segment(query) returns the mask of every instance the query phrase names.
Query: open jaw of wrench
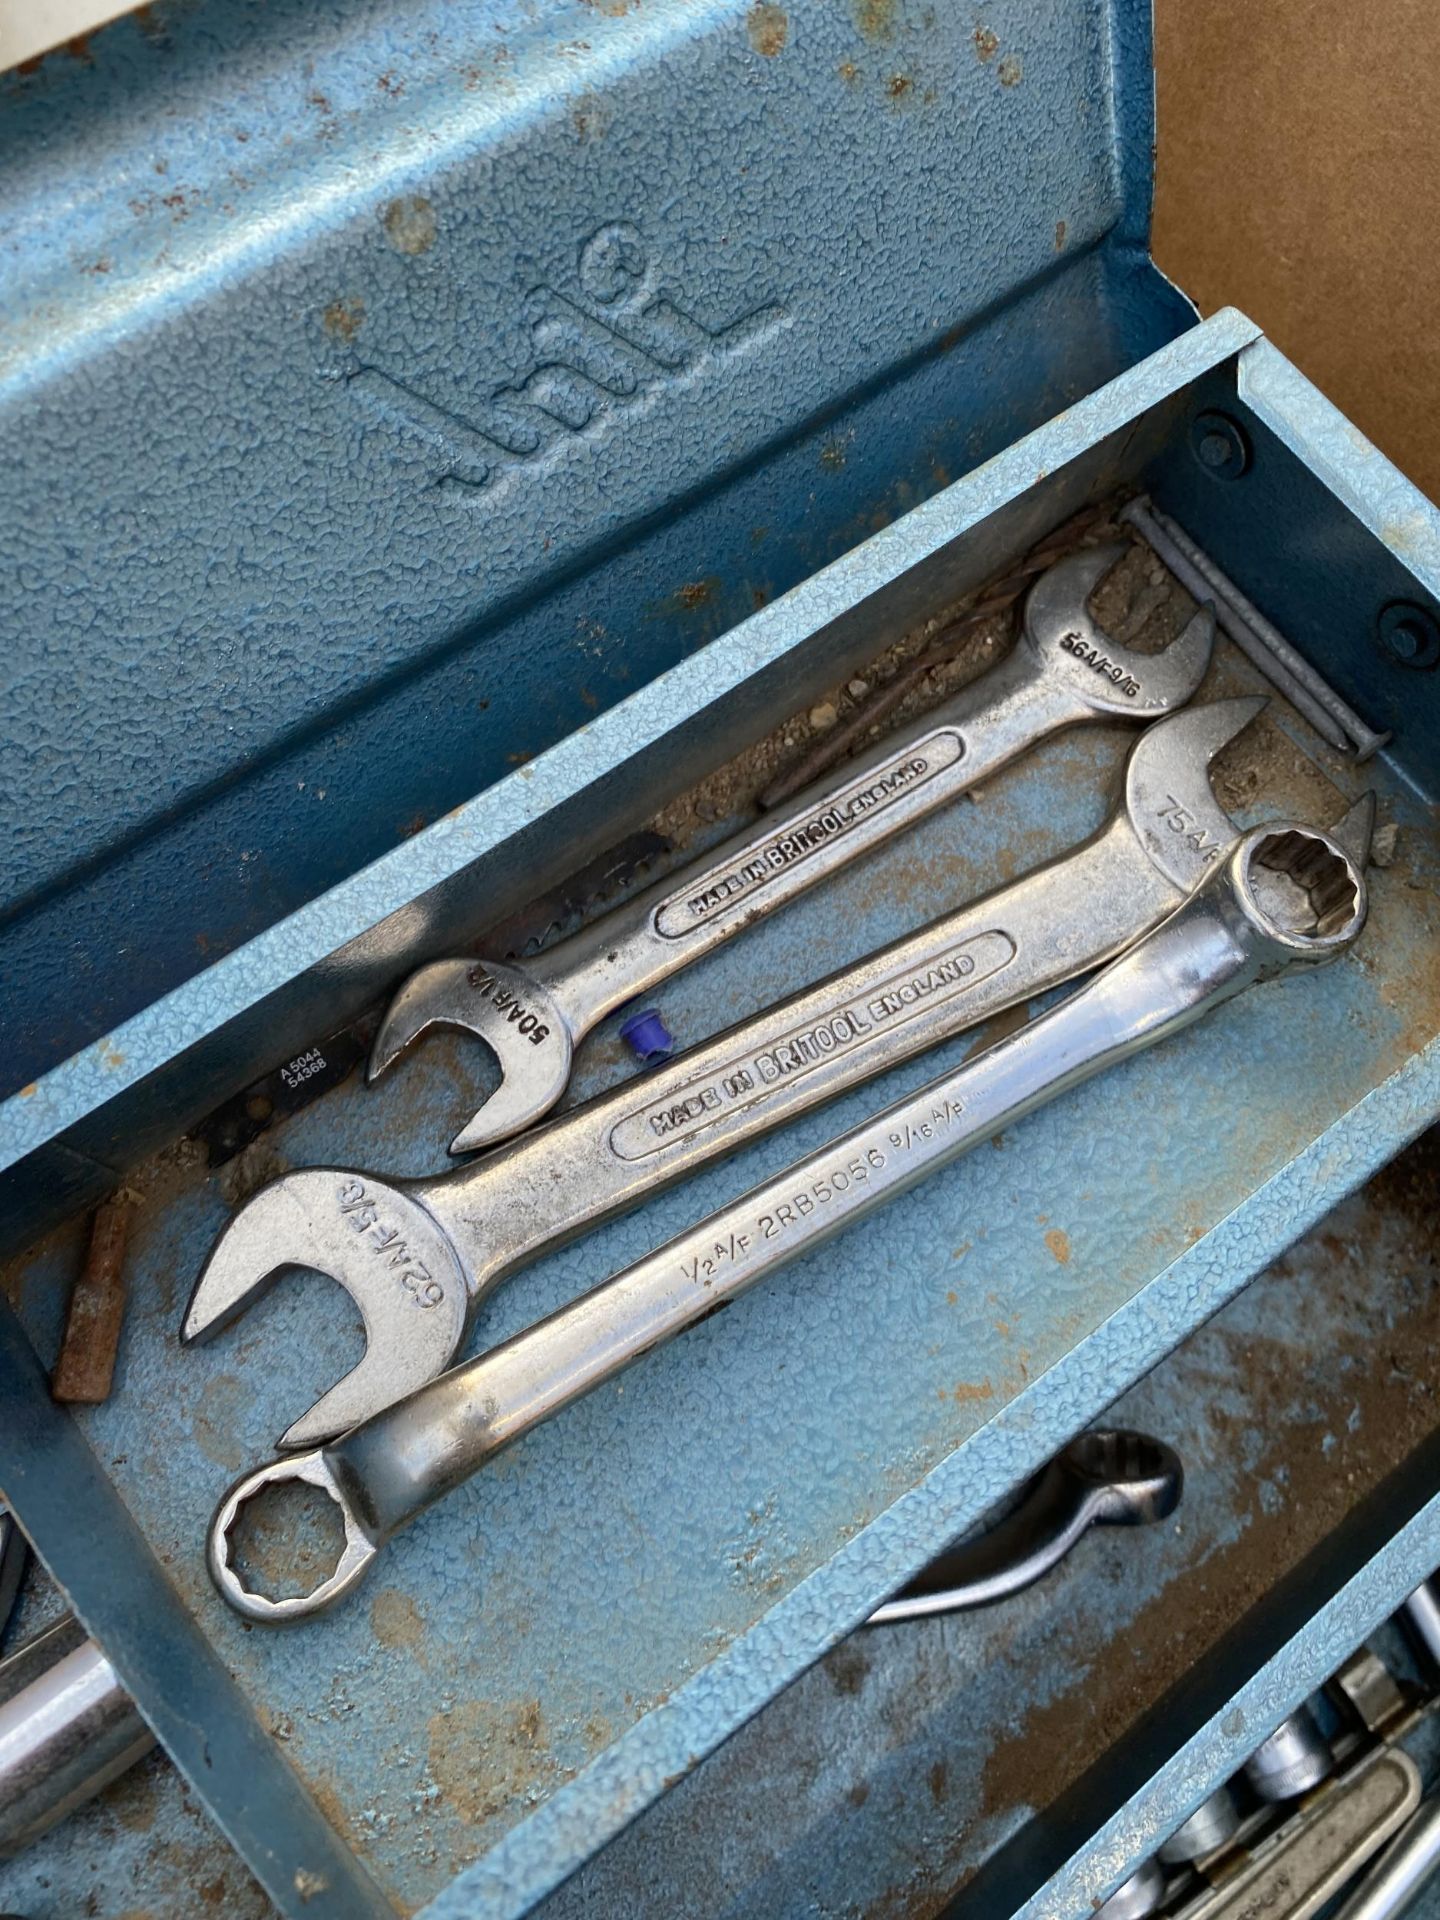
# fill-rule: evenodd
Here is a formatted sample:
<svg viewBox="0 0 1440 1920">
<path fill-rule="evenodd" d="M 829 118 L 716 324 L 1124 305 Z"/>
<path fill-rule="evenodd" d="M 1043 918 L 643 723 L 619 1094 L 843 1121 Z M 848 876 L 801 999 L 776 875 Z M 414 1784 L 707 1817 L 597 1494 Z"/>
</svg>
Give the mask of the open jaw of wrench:
<svg viewBox="0 0 1440 1920">
<path fill-rule="evenodd" d="M 989 1606 L 1024 1590 L 1051 1572 L 1091 1526 L 1144 1526 L 1166 1519 L 1177 1509 L 1183 1492 L 1183 1466 L 1173 1449 L 1146 1434 L 1126 1429 L 1098 1429 L 1080 1435 L 1040 1472 L 1016 1507 L 978 1538 L 959 1543 L 935 1559 L 898 1594 L 870 1615 L 867 1626 L 889 1625 Z"/>
<path fill-rule="evenodd" d="M 181 1331 L 186 1341 L 206 1338 L 237 1315 L 286 1267 L 315 1269 L 345 1286 L 360 1310 L 368 1343 L 360 1363 L 285 1434 L 281 1445 L 307 1446 L 357 1424 L 441 1373 L 454 1359 L 475 1302 L 521 1264 L 772 1128 L 994 1015 L 1111 958 L 1174 909 L 1240 832 L 1212 795 L 1207 770 L 1211 759 L 1265 704 L 1249 697 L 1189 708 L 1147 729 L 1130 750 L 1119 800 L 1104 827 L 1082 847 L 620 1087 L 442 1177 L 399 1182 L 328 1168 L 288 1172 L 252 1197 L 220 1237 L 197 1283 Z"/>
<path fill-rule="evenodd" d="M 568 1083 L 575 1046 L 600 1020 L 912 823 L 990 776 L 1049 735 L 1084 722 L 1150 721 L 1183 705 L 1197 689 L 1210 661 L 1214 632 L 1213 614 L 1201 610 L 1163 654 L 1142 656 L 1110 639 L 1087 614 L 1087 598 L 1127 549 L 1118 544 L 1078 551 L 1047 570 L 1029 591 L 1020 638 L 1012 652 L 954 698 L 846 765 L 838 782 L 833 776 L 799 793 L 781 817 L 772 816 L 728 840 L 707 859 L 657 883 L 575 935 L 521 965 L 460 957 L 420 967 L 398 990 L 375 1037 L 367 1073 L 372 1080 L 432 1026 L 459 1028 L 486 1043 L 500 1066 L 500 1084 L 451 1143 L 455 1154 L 486 1147 L 532 1124 L 555 1105 Z"/>
<path fill-rule="evenodd" d="M 1363 853 L 1353 859 L 1340 838 L 1286 823 L 1251 830 L 1174 913 L 1072 996 L 1025 1028 L 821 1149 L 526 1331 L 454 1370 L 324 1448 L 272 1463 L 239 1481 L 220 1503 L 207 1541 L 210 1572 L 226 1602 L 252 1620 L 276 1623 L 300 1618 L 332 1604 L 357 1585 L 388 1537 L 530 1430 L 766 1276 L 1060 1093 L 1183 1027 L 1245 987 L 1294 967 L 1320 965 L 1348 949 L 1365 923 Z M 276 1598 L 249 1590 L 235 1565 L 231 1533 L 243 1508 L 279 1483 L 309 1481 L 339 1506 L 345 1544 L 334 1570 L 308 1592 Z"/>
</svg>

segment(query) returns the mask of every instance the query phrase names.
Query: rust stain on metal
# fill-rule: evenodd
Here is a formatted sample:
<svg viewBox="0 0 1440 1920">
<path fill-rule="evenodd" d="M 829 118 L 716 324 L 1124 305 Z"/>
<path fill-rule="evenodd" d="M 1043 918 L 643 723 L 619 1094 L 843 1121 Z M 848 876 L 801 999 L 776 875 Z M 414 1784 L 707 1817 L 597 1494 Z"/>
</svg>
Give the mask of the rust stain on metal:
<svg viewBox="0 0 1440 1920">
<path fill-rule="evenodd" d="M 57 1402 L 96 1405 L 109 1398 L 124 1315 L 126 1296 L 124 1258 L 133 1202 L 124 1191 L 95 1210 L 86 1260 L 70 1299 L 60 1352 L 52 1378 L 52 1396 Z"/>
<path fill-rule="evenodd" d="M 322 312 L 322 323 L 327 334 L 346 343 L 353 340 L 363 324 L 365 316 L 365 306 L 363 300 L 357 297 L 336 299 Z"/>
<path fill-rule="evenodd" d="M 983 63 L 987 63 L 995 57 L 999 49 L 999 38 L 989 27 L 977 26 L 972 37 L 978 59 Z"/>
<path fill-rule="evenodd" d="M 852 1640 L 840 1644 L 822 1663 L 823 1671 L 837 1693 L 852 1697 L 860 1692 L 871 1671 L 871 1661 L 858 1642 Z"/>
<path fill-rule="evenodd" d="M 895 25 L 896 0 L 857 0 L 855 11 L 856 24 L 863 37 L 873 42 L 888 40 L 893 36 Z"/>
<path fill-rule="evenodd" d="M 518 1801 L 545 1796 L 574 1772 L 560 1765 L 549 1749 L 545 1718 L 537 1698 L 499 1703 L 475 1700 L 458 1703 L 451 1711 L 435 1713 L 427 1723 L 429 1769 L 449 1808 L 466 1825 L 477 1825 L 504 1812 Z"/>
<path fill-rule="evenodd" d="M 353 1831 L 345 1803 L 333 1782 L 327 1776 L 318 1776 L 307 1781 L 310 1793 L 330 1826 L 342 1837 L 353 1845 Z"/>
<path fill-rule="evenodd" d="M 713 596 L 718 583 L 713 577 L 684 584 L 677 590 L 676 598 L 681 606 L 687 610 L 693 610 L 708 603 Z"/>
<path fill-rule="evenodd" d="M 1000 82 L 1003 87 L 1012 88 L 1020 83 L 1023 76 L 1023 63 L 1019 55 L 1011 54 L 1001 59 L 997 71 Z"/>
<path fill-rule="evenodd" d="M 422 1644 L 424 1635 L 424 1619 L 413 1599 L 398 1588 L 389 1587 L 380 1589 L 372 1598 L 370 1610 L 372 1631 L 379 1644 L 388 1648 L 413 1647 Z"/>
<path fill-rule="evenodd" d="M 1067 222 L 1063 219 L 1056 221 L 1054 240 L 1054 248 L 1056 252 L 1062 251 L 1066 245 L 1067 233 Z"/>
<path fill-rule="evenodd" d="M 47 59 L 63 54 L 86 65 L 93 66 L 94 57 L 90 47 L 90 34 L 80 34 L 72 37 L 54 48 L 28 58 L 18 63 L 15 70 L 18 75 L 29 76 L 39 72 Z"/>
<path fill-rule="evenodd" d="M 914 80 L 906 73 L 896 73 L 891 75 L 887 83 L 887 91 L 892 99 L 900 99 L 904 97 L 912 90 Z"/>
<path fill-rule="evenodd" d="M 138 1834 L 149 1833 L 153 1828 L 156 1816 L 156 1806 L 153 1794 L 144 1794 L 128 1800 L 117 1795 L 113 1810 L 117 1823 L 127 1831 Z"/>
<path fill-rule="evenodd" d="M 602 138 L 608 130 L 610 122 L 608 105 L 601 95 L 587 93 L 577 101 L 571 112 L 571 119 L 578 142 L 585 143 Z"/>
<path fill-rule="evenodd" d="M 752 6 L 746 16 L 747 34 L 751 45 L 756 52 L 767 58 L 774 58 L 784 49 L 788 38 L 789 24 L 788 17 L 782 8 L 765 0 Z"/>
<path fill-rule="evenodd" d="M 380 213 L 388 242 L 397 253 L 412 257 L 421 256 L 430 250 L 436 238 L 436 221 L 432 204 L 427 198 L 418 195 L 401 197 L 386 204 Z"/>
<path fill-rule="evenodd" d="M 1062 1265 L 1069 1265 L 1072 1252 L 1070 1238 L 1064 1230 L 1057 1228 L 1051 1228 L 1044 1235 L 1045 1245 L 1055 1260 Z"/>
<path fill-rule="evenodd" d="M 216 1375 L 206 1386 L 199 1408 L 193 1416 L 193 1430 L 196 1443 L 205 1457 L 232 1474 L 250 1463 L 244 1444 L 237 1437 L 242 1427 L 241 1416 L 251 1401 L 251 1391 L 238 1376 L 227 1372 Z"/>
<path fill-rule="evenodd" d="M 988 1378 L 981 1382 L 957 1382 L 952 1391 L 952 1397 L 957 1404 L 964 1405 L 988 1401 L 994 1398 L 994 1387 Z"/>
</svg>

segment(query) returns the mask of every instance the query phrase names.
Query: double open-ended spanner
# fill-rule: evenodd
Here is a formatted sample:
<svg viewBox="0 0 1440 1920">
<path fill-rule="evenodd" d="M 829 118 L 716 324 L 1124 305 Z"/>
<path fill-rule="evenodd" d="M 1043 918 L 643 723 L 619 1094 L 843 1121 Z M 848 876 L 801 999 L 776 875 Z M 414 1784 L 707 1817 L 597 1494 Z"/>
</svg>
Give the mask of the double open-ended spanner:
<svg viewBox="0 0 1440 1920">
<path fill-rule="evenodd" d="M 1087 598 L 1126 549 L 1116 544 L 1076 552 L 1048 569 L 1029 591 L 1019 640 L 1011 652 L 958 695 L 846 765 L 842 778 L 817 783 L 796 796 L 780 819 L 772 817 L 730 838 L 706 859 L 666 878 L 523 965 L 470 958 L 448 958 L 423 966 L 401 985 L 374 1039 L 367 1074 L 372 1081 L 426 1030 L 439 1024 L 465 1030 L 487 1043 L 499 1064 L 501 1083 L 451 1143 L 456 1154 L 488 1146 L 535 1122 L 554 1106 L 568 1083 L 575 1046 L 598 1022 L 835 871 L 991 775 L 1051 734 L 1087 722 L 1148 721 L 1182 706 L 1197 689 L 1209 663 L 1214 633 L 1213 614 L 1201 610 L 1163 654 L 1141 655 L 1111 640 L 1087 614 Z"/>
<path fill-rule="evenodd" d="M 238 1482 L 220 1503 L 209 1534 L 211 1577 L 230 1606 L 255 1621 L 290 1621 L 332 1604 L 355 1586 L 391 1535 L 516 1439 L 776 1270 L 1066 1089 L 1176 1031 L 1254 981 L 1333 959 L 1353 943 L 1365 920 L 1364 850 L 1346 851 L 1357 833 L 1368 844 L 1370 808 L 1354 809 L 1334 835 L 1284 823 L 1250 830 L 1164 922 L 1055 1009 L 803 1160 L 523 1333 L 447 1374 L 328 1446 L 272 1463 Z M 334 1570 L 309 1592 L 277 1598 L 249 1591 L 236 1569 L 230 1533 L 244 1505 L 276 1484 L 298 1481 L 321 1487 L 340 1508 L 346 1541 Z"/>
<path fill-rule="evenodd" d="M 1174 908 L 1234 841 L 1239 831 L 1211 793 L 1207 765 L 1265 703 L 1245 697 L 1187 709 L 1146 729 L 1128 755 L 1122 797 L 1105 826 L 1083 846 L 662 1065 L 443 1177 L 403 1181 L 326 1168 L 289 1171 L 253 1196 L 221 1235 L 197 1283 L 181 1331 L 187 1342 L 205 1338 L 236 1316 L 286 1267 L 317 1269 L 345 1286 L 362 1314 L 368 1346 L 359 1364 L 286 1433 L 281 1445 L 307 1446 L 360 1422 L 442 1372 L 454 1359 L 474 1302 L 525 1261 L 829 1098 L 1117 954 Z"/>
</svg>

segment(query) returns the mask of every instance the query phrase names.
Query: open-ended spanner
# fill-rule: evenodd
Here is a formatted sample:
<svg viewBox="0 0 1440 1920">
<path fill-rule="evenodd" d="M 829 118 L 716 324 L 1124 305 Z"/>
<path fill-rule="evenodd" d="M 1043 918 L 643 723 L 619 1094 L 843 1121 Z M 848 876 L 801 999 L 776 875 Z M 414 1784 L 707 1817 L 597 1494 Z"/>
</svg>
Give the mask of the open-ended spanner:
<svg viewBox="0 0 1440 1920">
<path fill-rule="evenodd" d="M 185 1341 L 203 1339 L 231 1320 L 286 1267 L 317 1269 L 345 1286 L 362 1313 L 368 1345 L 360 1363 L 284 1435 L 281 1445 L 309 1446 L 362 1421 L 439 1374 L 453 1361 L 475 1301 L 521 1264 L 800 1113 L 1014 1005 L 1111 958 L 1173 909 L 1239 834 L 1209 789 L 1208 762 L 1265 704 L 1244 697 L 1185 710 L 1146 729 L 1128 755 L 1122 799 L 1103 828 L 1086 845 L 906 937 L 704 1044 L 441 1177 L 399 1182 L 328 1168 L 289 1171 L 253 1196 L 221 1235 L 197 1283 L 181 1331 Z"/>
<path fill-rule="evenodd" d="M 1016 1506 L 978 1538 L 958 1543 L 932 1561 L 892 1599 L 871 1613 L 867 1626 L 888 1625 L 990 1606 L 1030 1587 L 1054 1569 L 1091 1526 L 1143 1526 L 1168 1518 L 1178 1507 L 1183 1491 L 1183 1465 L 1174 1450 L 1148 1435 L 1130 1429 L 1098 1429 L 1081 1434 L 1041 1471 Z"/>
<path fill-rule="evenodd" d="M 334 1603 L 357 1584 L 391 1535 L 528 1431 L 770 1274 L 1069 1087 L 1181 1028 L 1254 981 L 1333 959 L 1353 943 L 1365 920 L 1364 850 L 1347 851 L 1357 833 L 1367 843 L 1371 808 L 1354 809 L 1333 835 L 1283 822 L 1248 831 L 1170 917 L 1058 1007 L 795 1165 L 526 1331 L 452 1371 L 324 1448 L 272 1462 L 238 1482 L 219 1504 L 207 1541 L 210 1572 L 225 1601 L 249 1619 L 274 1623 L 297 1619 Z M 274 1598 L 249 1591 L 236 1569 L 231 1530 L 245 1505 L 274 1485 L 299 1481 L 320 1487 L 340 1507 L 345 1543 L 334 1570 L 307 1593 Z"/>
<path fill-rule="evenodd" d="M 1215 625 L 1210 610 L 1199 611 L 1163 654 L 1141 655 L 1111 640 L 1086 612 L 1089 595 L 1127 549 L 1116 544 L 1076 552 L 1048 569 L 1029 590 L 1020 639 L 1010 653 L 959 694 L 848 764 L 841 778 L 818 782 L 795 797 L 781 818 L 770 817 L 730 838 L 704 860 L 664 879 L 523 965 L 468 958 L 443 959 L 417 969 L 395 994 L 374 1040 L 367 1071 L 372 1081 L 426 1030 L 438 1025 L 465 1030 L 488 1044 L 500 1067 L 500 1084 L 451 1143 L 456 1154 L 489 1146 L 531 1124 L 553 1108 L 568 1083 L 575 1046 L 599 1021 L 869 850 L 988 777 L 1051 734 L 1087 722 L 1148 721 L 1182 706 L 1196 690 L 1209 664 Z"/>
</svg>

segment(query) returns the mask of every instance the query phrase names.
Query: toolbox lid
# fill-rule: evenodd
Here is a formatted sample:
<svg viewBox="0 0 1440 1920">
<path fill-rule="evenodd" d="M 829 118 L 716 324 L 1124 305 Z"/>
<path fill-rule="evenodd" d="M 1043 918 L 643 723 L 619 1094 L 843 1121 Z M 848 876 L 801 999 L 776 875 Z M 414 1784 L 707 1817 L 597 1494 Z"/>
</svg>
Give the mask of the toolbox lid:
<svg viewBox="0 0 1440 1920">
<path fill-rule="evenodd" d="M 8 235 L 0 259 L 0 479 L 8 697 L 0 706 L 1 1094 L 12 1091 L 508 772 L 1187 325 L 1191 312 L 1147 260 L 1153 94 L 1145 0 L 996 0 L 976 10 L 921 0 L 425 0 L 316 7 L 308 0 L 151 6 L 0 79 Z M 579 611 L 554 597 L 583 577 Z"/>
</svg>

